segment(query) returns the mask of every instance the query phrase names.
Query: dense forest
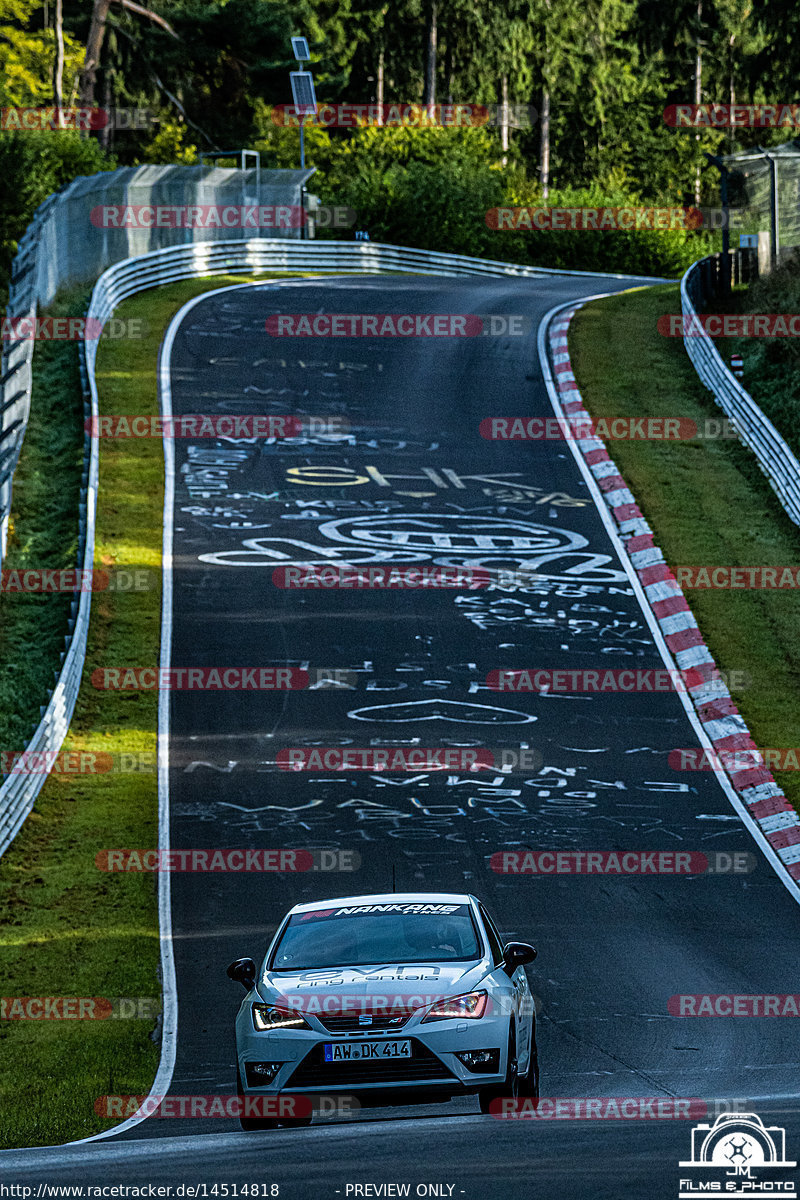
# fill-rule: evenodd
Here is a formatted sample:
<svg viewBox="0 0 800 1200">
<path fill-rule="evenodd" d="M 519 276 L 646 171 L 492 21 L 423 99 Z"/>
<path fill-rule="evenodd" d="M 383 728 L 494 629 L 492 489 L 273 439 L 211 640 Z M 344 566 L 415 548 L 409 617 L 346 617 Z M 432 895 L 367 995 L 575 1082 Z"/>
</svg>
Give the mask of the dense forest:
<svg viewBox="0 0 800 1200">
<path fill-rule="evenodd" d="M 615 264 L 622 242 L 637 255 L 638 269 L 673 272 L 703 251 L 704 234 L 634 234 L 602 238 L 579 232 L 535 238 L 487 230 L 484 214 L 495 205 L 541 203 L 719 203 L 719 175 L 706 156 L 785 141 L 797 135 L 790 118 L 778 128 L 673 128 L 663 118 L 667 106 L 688 103 L 791 104 L 800 62 L 800 8 L 787 0 L 679 0 L 667 6 L 650 0 L 514 0 L 475 5 L 459 0 L 187 0 L 0 0 L 0 232 L 4 273 L 15 242 L 36 204 L 72 176 L 134 163 L 195 163 L 203 151 L 245 147 L 260 149 L 264 166 L 297 166 L 299 129 L 284 125 L 279 107 L 291 102 L 292 34 L 308 37 L 318 102 L 510 105 L 525 118 L 471 128 L 306 128 L 307 160 L 319 169 L 314 189 L 331 201 L 352 205 L 374 238 L 511 259 L 579 263 L 593 269 Z M 142 129 L 106 126 L 85 132 L 16 132 L 13 109 L 57 104 L 145 112 Z"/>
</svg>

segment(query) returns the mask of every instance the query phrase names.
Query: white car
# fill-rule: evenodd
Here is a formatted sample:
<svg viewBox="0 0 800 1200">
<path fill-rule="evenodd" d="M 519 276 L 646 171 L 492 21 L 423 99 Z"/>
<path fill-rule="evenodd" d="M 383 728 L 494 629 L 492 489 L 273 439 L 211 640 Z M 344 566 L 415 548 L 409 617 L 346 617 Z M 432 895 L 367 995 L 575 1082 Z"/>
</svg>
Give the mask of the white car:
<svg viewBox="0 0 800 1200">
<path fill-rule="evenodd" d="M 311 1122 L 310 1106 L 290 1120 L 274 1114 L 299 1109 L 254 1102 L 252 1098 L 353 1096 L 361 1105 L 423 1103 L 477 1092 L 483 1112 L 502 1096 L 539 1096 L 534 1007 L 524 966 L 537 956 L 532 946 L 519 942 L 504 943 L 484 905 L 470 894 L 405 893 L 355 896 L 296 905 L 283 920 L 258 971 L 252 958 L 237 959 L 226 972 L 247 990 L 236 1020 L 237 1080 L 244 1130 Z"/>
</svg>

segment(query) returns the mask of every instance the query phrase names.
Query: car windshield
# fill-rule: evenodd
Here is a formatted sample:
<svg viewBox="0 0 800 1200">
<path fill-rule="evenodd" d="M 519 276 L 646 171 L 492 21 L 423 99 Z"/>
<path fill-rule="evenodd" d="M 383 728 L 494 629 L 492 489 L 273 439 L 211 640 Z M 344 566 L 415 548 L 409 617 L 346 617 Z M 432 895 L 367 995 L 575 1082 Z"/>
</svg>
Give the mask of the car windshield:
<svg viewBox="0 0 800 1200">
<path fill-rule="evenodd" d="M 323 968 L 383 964 L 451 962 L 478 960 L 482 954 L 469 904 L 388 903 L 383 904 L 347 906 L 299 913 L 292 916 L 272 957 L 270 969 L 274 971 L 303 971 Z"/>
</svg>

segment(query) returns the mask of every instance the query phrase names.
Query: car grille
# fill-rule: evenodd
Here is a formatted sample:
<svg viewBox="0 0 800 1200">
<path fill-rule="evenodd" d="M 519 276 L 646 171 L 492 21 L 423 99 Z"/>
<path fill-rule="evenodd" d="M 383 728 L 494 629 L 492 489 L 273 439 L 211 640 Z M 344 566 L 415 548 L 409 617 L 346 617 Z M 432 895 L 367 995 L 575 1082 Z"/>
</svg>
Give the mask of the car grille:
<svg viewBox="0 0 800 1200">
<path fill-rule="evenodd" d="M 411 1008 L 406 1009 L 393 1008 L 384 1010 L 380 1009 L 318 1014 L 318 1018 L 325 1028 L 332 1033 L 365 1033 L 369 1034 L 379 1031 L 395 1031 L 403 1028 L 415 1010 Z M 372 1021 L 370 1025 L 363 1024 L 360 1019 L 365 1016 L 372 1016 Z"/>
<path fill-rule="evenodd" d="M 366 1084 L 388 1084 L 440 1079 L 451 1080 L 455 1077 L 439 1058 L 415 1039 L 411 1039 L 412 1058 L 328 1063 L 324 1062 L 324 1050 L 321 1044 L 314 1047 L 284 1086 L 284 1090 L 289 1090 L 293 1087 L 321 1087 Z"/>
</svg>

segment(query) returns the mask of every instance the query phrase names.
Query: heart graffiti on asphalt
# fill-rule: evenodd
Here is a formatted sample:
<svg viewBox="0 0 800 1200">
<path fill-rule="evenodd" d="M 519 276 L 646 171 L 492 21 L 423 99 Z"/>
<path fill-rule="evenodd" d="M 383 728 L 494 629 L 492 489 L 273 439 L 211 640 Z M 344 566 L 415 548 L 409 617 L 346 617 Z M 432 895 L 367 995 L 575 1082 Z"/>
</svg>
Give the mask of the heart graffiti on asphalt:
<svg viewBox="0 0 800 1200">
<path fill-rule="evenodd" d="M 536 722 L 537 717 L 514 710 L 492 706 L 437 699 L 378 706 L 373 706 L 352 710 L 346 715 L 355 720 L 400 723 L 431 721 L 444 721 L 456 723 L 504 725 Z"/>
</svg>

